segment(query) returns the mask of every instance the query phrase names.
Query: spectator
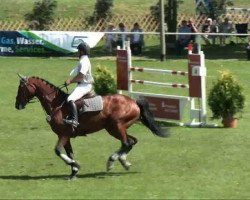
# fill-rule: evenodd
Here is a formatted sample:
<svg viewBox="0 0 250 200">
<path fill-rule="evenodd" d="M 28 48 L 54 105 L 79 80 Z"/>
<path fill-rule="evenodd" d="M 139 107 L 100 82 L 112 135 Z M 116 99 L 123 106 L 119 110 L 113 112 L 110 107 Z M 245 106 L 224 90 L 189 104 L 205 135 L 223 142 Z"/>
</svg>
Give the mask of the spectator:
<svg viewBox="0 0 250 200">
<path fill-rule="evenodd" d="M 247 55 L 247 59 L 250 60 L 250 37 L 249 40 L 248 45 L 246 49 Z"/>
<path fill-rule="evenodd" d="M 214 19 L 212 22 L 211 29 L 211 33 L 219 33 L 219 26 L 216 20 Z M 216 38 L 219 36 L 211 36 L 212 40 L 212 41 L 213 46 L 216 42 Z"/>
<path fill-rule="evenodd" d="M 109 52 L 107 53 L 112 53 L 113 49 L 114 48 L 116 43 L 115 39 L 115 35 L 111 33 L 107 33 L 105 39 L 105 48 L 104 46 L 105 51 Z M 112 23 L 110 23 L 105 31 L 106 32 L 113 32 L 115 31 L 114 26 Z"/>
<path fill-rule="evenodd" d="M 225 18 L 223 23 L 220 24 L 219 29 L 220 33 L 232 33 L 234 29 L 233 26 L 233 25 L 229 20 L 229 18 Z M 224 36 L 220 36 L 220 44 L 221 46 L 225 46 L 226 42 L 226 38 L 229 36 L 222 35 Z"/>
<path fill-rule="evenodd" d="M 202 33 L 212 33 L 212 20 L 213 19 L 210 18 L 206 19 L 205 23 L 202 27 Z M 202 38 L 205 40 L 206 44 L 210 44 L 210 42 L 209 38 L 212 38 L 208 36 L 210 35 L 202 35 Z"/>
<path fill-rule="evenodd" d="M 177 54 L 181 54 L 182 50 L 186 47 L 187 47 L 187 46 L 191 40 L 191 35 L 184 35 L 180 34 L 182 35 L 178 35 L 178 37 L 176 46 Z M 189 27 L 186 20 L 182 20 L 181 25 L 178 30 L 179 33 L 191 33 L 192 31 L 190 25 Z"/>
<path fill-rule="evenodd" d="M 197 33 L 198 31 L 197 27 L 195 26 L 192 19 L 189 19 L 187 27 L 188 25 L 191 29 L 192 34 L 193 33 Z M 194 43 L 196 40 L 196 35 L 191 35 L 190 41 L 191 39 Z"/>
<path fill-rule="evenodd" d="M 127 41 L 127 35 L 123 33 L 121 33 L 117 35 L 117 46 L 120 46 L 122 49 L 124 46 L 125 41 Z M 119 23 L 118 28 L 118 32 L 127 32 L 126 28 L 124 24 L 125 23 Z"/>
<path fill-rule="evenodd" d="M 135 33 L 131 35 L 131 44 L 130 44 L 132 55 L 140 55 L 142 51 L 142 47 L 144 46 L 144 41 L 143 34 L 139 34 L 137 33 L 143 32 L 138 23 L 135 23 L 132 29 L 131 28 L 131 32 L 133 32 Z"/>
</svg>

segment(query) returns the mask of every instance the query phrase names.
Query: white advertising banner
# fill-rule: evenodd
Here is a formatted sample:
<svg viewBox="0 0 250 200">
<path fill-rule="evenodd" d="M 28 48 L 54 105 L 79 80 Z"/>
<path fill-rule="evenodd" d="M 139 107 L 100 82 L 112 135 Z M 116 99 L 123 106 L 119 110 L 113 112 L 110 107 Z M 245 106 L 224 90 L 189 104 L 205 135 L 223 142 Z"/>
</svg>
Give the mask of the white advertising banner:
<svg viewBox="0 0 250 200">
<path fill-rule="evenodd" d="M 59 47 L 69 50 L 69 51 L 74 52 L 76 51 L 76 47 L 83 41 L 87 43 L 90 47 L 91 48 L 95 47 L 96 45 L 104 35 L 104 33 L 92 32 L 74 32 L 56 31 L 30 31 L 42 39 L 47 41 Z"/>
<path fill-rule="evenodd" d="M 0 31 L 0 55 L 9 56 L 7 55 L 22 56 L 60 56 L 72 54 L 78 51 L 76 48 L 81 42 L 86 42 L 91 48 L 95 47 L 104 35 L 104 33 L 92 32 L 79 32 L 57 31 Z"/>
</svg>

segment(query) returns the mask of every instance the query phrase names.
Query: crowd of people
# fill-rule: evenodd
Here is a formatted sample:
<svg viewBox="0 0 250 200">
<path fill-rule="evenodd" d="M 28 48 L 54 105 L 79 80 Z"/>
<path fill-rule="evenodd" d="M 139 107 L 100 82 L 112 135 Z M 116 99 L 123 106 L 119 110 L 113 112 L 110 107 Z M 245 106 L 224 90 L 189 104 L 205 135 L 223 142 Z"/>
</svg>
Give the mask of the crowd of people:
<svg viewBox="0 0 250 200">
<path fill-rule="evenodd" d="M 213 19 L 209 18 L 207 19 L 206 19 L 205 23 L 202 27 L 202 32 L 205 33 L 231 33 L 235 30 L 234 29 L 232 22 L 229 21 L 229 18 L 225 18 L 223 22 L 221 23 L 219 23 L 215 20 L 211 20 Z M 206 35 L 203 37 L 207 45 L 211 43 L 212 40 L 212 44 L 215 44 L 216 42 L 216 38 L 219 38 L 219 41 L 221 46 L 225 46 L 226 44 L 226 40 L 227 36 L 223 35 L 219 36 L 212 36 Z M 210 40 L 211 38 L 211 41 Z"/>
<path fill-rule="evenodd" d="M 234 27 L 232 23 L 233 22 L 230 22 L 229 18 L 225 18 L 223 22 L 219 23 L 215 20 L 210 19 L 212 18 L 207 18 L 202 26 L 201 31 L 203 33 L 231 33 L 234 31 Z M 186 48 L 189 43 L 195 43 L 196 41 L 195 35 L 187 34 L 189 35 L 182 34 L 177 36 L 177 42 L 176 46 L 177 54 L 181 53 L 182 49 Z M 198 28 L 195 26 L 192 19 L 188 20 L 182 20 L 180 27 L 178 28 L 178 32 L 181 33 L 194 33 L 199 32 Z M 206 44 L 216 44 L 216 39 L 220 38 L 219 39 L 219 43 L 221 47 L 226 45 L 226 39 L 229 36 L 223 35 L 218 36 L 214 35 L 205 35 L 207 34 L 203 35 L 202 36 Z"/>
<path fill-rule="evenodd" d="M 178 35 L 176 46 L 176 48 L 177 54 L 181 54 L 182 50 L 187 47 L 190 42 L 195 43 L 196 37 L 196 35 L 194 35 L 188 34 L 190 35 L 180 34 L 182 35 Z M 187 20 L 189 21 L 184 20 L 183 19 L 179 28 L 178 27 L 178 32 L 181 33 L 194 33 L 198 32 L 198 30 L 194 24 L 192 20 L 192 19 Z"/>
<path fill-rule="evenodd" d="M 119 46 L 122 48 L 124 45 L 125 41 L 130 40 L 130 46 L 132 54 L 133 55 L 141 55 L 143 46 L 144 46 L 144 39 L 143 34 L 139 34 L 143 31 L 138 23 L 134 23 L 133 27 L 130 31 L 134 33 L 133 34 L 129 34 L 123 33 L 122 32 L 129 32 L 129 31 L 126 27 L 125 28 L 125 24 L 121 22 L 121 23 L 118 24 L 118 28 L 114 28 L 116 27 L 111 23 L 110 23 L 105 31 L 106 32 L 108 32 L 105 37 L 105 47 L 104 47 L 106 52 L 110 53 L 114 52 L 112 51 Z M 114 32 L 120 32 L 122 33 L 117 34 L 111 33 Z"/>
<path fill-rule="evenodd" d="M 142 55 L 142 50 L 144 46 L 144 38 L 142 33 L 143 31 L 139 24 L 136 22 L 131 30 L 127 29 L 124 23 L 119 23 L 117 29 L 111 22 L 108 26 L 105 32 L 109 32 L 105 36 L 105 46 L 104 48 L 107 53 L 112 53 L 114 49 L 118 46 L 123 47 L 125 41 L 130 40 L 130 44 L 132 55 Z M 181 20 L 181 24 L 178 28 L 177 32 L 182 34 L 177 36 L 176 49 L 176 53 L 179 54 L 187 47 L 189 43 L 196 43 L 196 34 L 192 35 L 191 33 L 195 33 L 199 32 L 206 33 L 231 33 L 235 30 L 232 22 L 230 22 L 229 18 L 225 18 L 223 22 L 219 23 L 215 20 L 210 19 L 212 18 L 207 18 L 199 31 L 192 19 L 186 20 Z M 217 40 L 221 46 L 226 46 L 226 40 L 227 36 L 223 35 L 218 36 L 214 35 L 206 35 L 202 35 L 202 39 L 204 40 L 206 44 L 217 44 Z M 127 34 L 122 32 L 132 32 L 132 34 Z M 116 34 L 111 32 L 120 32 L 122 33 Z M 186 35 L 184 33 L 190 33 Z"/>
</svg>

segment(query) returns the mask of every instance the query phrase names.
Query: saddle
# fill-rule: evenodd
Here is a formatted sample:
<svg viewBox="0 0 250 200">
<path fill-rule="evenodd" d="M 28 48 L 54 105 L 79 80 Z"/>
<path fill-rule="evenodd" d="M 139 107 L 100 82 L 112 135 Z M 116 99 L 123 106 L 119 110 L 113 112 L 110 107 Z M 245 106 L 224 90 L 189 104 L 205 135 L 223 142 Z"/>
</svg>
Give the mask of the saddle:
<svg viewBox="0 0 250 200">
<path fill-rule="evenodd" d="M 78 111 L 79 115 L 80 114 L 87 112 L 92 112 L 99 111 L 103 110 L 103 101 L 101 96 L 96 94 L 93 89 L 90 92 L 85 95 L 80 99 L 76 102 Z"/>
</svg>

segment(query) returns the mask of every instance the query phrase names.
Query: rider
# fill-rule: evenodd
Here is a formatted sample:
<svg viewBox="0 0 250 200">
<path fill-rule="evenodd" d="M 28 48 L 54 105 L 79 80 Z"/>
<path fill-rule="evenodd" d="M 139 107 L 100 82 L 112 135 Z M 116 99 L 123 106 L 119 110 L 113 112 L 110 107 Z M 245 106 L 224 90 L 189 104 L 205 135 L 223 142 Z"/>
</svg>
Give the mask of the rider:
<svg viewBox="0 0 250 200">
<path fill-rule="evenodd" d="M 78 115 L 77 108 L 75 104 L 75 100 L 76 101 L 92 90 L 92 84 L 94 80 L 91 73 L 91 64 L 89 59 L 90 47 L 84 42 L 83 42 L 78 45 L 77 50 L 78 48 L 79 61 L 78 65 L 71 71 L 70 75 L 73 75 L 73 77 L 68 79 L 65 81 L 65 85 L 68 85 L 72 83 L 77 83 L 77 85 L 73 92 L 68 96 L 67 101 L 71 111 L 71 115 L 70 118 L 63 120 L 67 123 L 70 124 L 74 127 L 76 127 L 79 125 L 78 120 Z"/>
</svg>

